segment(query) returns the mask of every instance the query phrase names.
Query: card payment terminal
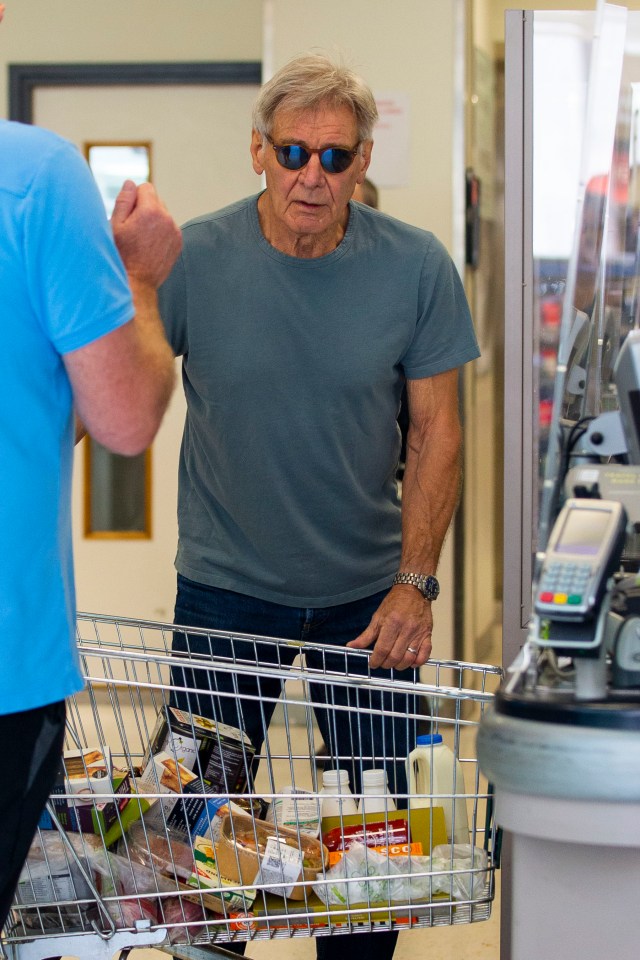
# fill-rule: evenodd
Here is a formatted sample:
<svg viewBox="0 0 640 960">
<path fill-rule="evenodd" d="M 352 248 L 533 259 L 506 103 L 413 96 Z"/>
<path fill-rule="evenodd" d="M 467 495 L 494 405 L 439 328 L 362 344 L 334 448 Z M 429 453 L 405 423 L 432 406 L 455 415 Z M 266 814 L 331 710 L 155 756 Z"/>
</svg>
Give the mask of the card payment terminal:
<svg viewBox="0 0 640 960">
<path fill-rule="evenodd" d="M 548 620 L 575 622 L 583 622 L 596 616 L 610 576 L 618 569 L 624 544 L 627 519 L 626 512 L 621 503 L 607 500 L 574 498 L 566 501 L 553 527 L 535 593 L 534 606 L 537 615 Z"/>
</svg>

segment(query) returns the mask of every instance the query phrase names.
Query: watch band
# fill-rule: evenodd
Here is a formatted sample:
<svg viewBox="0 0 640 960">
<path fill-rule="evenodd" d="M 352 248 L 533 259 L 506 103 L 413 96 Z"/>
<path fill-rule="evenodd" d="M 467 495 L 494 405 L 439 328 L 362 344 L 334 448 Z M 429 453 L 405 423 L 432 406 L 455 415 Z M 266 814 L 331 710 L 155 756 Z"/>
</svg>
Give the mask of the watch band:
<svg viewBox="0 0 640 960">
<path fill-rule="evenodd" d="M 438 597 L 440 590 L 439 582 L 435 576 L 407 572 L 396 574 L 393 581 L 393 585 L 400 584 L 409 584 L 415 586 L 422 594 L 426 600 L 433 601 Z"/>
</svg>

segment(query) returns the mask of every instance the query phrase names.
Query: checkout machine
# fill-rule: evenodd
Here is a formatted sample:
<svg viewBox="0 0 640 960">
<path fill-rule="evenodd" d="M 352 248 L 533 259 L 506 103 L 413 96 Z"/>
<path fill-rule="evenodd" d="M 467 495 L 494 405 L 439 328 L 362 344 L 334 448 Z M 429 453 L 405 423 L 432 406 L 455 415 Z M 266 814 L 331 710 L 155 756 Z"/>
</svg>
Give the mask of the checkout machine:
<svg viewBox="0 0 640 960">
<path fill-rule="evenodd" d="M 529 635 L 478 731 L 478 755 L 481 769 L 495 788 L 496 820 L 508 836 L 510 890 L 502 904 L 510 913 L 510 943 L 501 954 L 512 960 L 539 960 L 543 957 L 588 960 L 638 960 L 640 956 L 640 330 L 627 333 L 612 368 L 618 408 L 580 421 L 558 417 L 561 442 L 544 550 L 538 554 Z M 568 388 L 576 377 L 576 366 L 566 374 Z"/>
</svg>

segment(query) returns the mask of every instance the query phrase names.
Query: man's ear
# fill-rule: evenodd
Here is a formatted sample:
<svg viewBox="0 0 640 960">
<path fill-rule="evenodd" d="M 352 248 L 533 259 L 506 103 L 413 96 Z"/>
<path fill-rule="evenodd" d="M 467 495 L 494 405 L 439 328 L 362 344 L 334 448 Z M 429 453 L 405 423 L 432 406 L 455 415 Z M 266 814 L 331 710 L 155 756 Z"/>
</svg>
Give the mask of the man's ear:
<svg viewBox="0 0 640 960">
<path fill-rule="evenodd" d="M 360 171 L 356 180 L 357 183 L 363 183 L 369 166 L 371 161 L 371 157 L 373 144 L 373 140 L 365 140 L 362 145 L 362 150 L 359 157 L 360 167 Z"/>
<path fill-rule="evenodd" d="M 254 171 L 260 176 L 264 171 L 264 150 L 266 145 L 264 136 L 254 129 L 252 132 L 250 151 L 252 158 L 252 163 Z"/>
</svg>

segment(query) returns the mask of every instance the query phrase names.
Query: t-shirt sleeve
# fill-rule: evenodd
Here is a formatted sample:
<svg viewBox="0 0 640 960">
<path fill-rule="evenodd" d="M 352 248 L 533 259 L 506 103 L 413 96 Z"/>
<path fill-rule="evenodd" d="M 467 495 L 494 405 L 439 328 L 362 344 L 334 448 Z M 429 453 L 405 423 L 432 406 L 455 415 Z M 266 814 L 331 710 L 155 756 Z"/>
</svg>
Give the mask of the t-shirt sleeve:
<svg viewBox="0 0 640 960">
<path fill-rule="evenodd" d="M 477 358 L 480 354 L 464 289 L 456 267 L 444 246 L 435 236 L 431 235 L 422 270 L 419 293 L 417 325 L 414 338 L 403 360 L 405 375 L 410 379 L 425 378 L 450 370 Z"/>
<path fill-rule="evenodd" d="M 176 356 L 185 356 L 188 352 L 187 329 L 187 321 L 186 276 L 185 272 L 184 251 L 178 258 L 168 278 L 160 288 L 158 294 L 160 314 L 165 328 L 166 337 Z"/>
<path fill-rule="evenodd" d="M 25 199 L 24 240 L 30 293 L 36 315 L 42 318 L 45 334 L 59 354 L 64 354 L 83 347 L 132 319 L 134 309 L 125 269 L 116 247 L 103 203 L 88 166 L 76 148 L 64 141 L 58 141 L 43 158 Z"/>
</svg>

